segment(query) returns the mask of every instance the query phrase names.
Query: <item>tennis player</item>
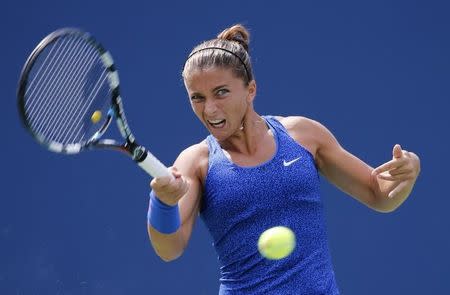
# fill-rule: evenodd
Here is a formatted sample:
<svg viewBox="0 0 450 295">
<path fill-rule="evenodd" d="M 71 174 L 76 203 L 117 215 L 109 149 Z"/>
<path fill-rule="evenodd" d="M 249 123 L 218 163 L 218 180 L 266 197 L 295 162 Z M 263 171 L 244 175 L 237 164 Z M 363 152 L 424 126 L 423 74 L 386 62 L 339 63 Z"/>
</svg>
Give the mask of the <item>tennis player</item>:
<svg viewBox="0 0 450 295">
<path fill-rule="evenodd" d="M 148 220 L 149 237 L 156 252 L 164 261 L 170 261 L 180 256 L 187 245 L 196 219 L 200 215 L 210 232 L 220 265 L 220 294 L 339 294 L 329 251 L 323 207 L 319 190 L 319 174 L 346 193 L 376 211 L 391 212 L 401 205 L 411 192 L 420 170 L 420 161 L 416 154 L 402 149 L 398 144 L 393 146 L 392 159 L 374 169 L 341 147 L 331 132 L 319 122 L 300 116 L 261 116 L 255 111 L 253 103 L 257 90 L 249 54 L 249 33 L 242 25 L 235 25 L 221 32 L 217 38 L 202 43 L 194 48 L 185 63 L 182 74 L 193 111 L 210 133 L 205 140 L 186 149 L 179 155 L 171 169 L 175 179 L 164 177 L 152 179 Z M 264 230 L 277 225 L 287 226 L 295 232 L 298 244 L 291 256 L 280 260 L 268 260 L 259 255 L 256 244 L 259 236 Z"/>
</svg>

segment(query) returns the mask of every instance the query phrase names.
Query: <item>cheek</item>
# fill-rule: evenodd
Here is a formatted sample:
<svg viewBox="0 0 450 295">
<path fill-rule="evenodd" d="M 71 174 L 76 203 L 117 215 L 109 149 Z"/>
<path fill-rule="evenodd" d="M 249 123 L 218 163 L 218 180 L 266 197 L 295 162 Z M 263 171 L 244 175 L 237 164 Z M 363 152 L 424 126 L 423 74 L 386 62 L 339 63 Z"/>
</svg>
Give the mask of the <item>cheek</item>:
<svg viewBox="0 0 450 295">
<path fill-rule="evenodd" d="M 237 111 L 240 113 L 245 113 L 247 110 L 249 103 L 249 101 L 247 101 L 246 97 L 242 97 L 239 102 L 236 106 Z"/>
<path fill-rule="evenodd" d="M 202 118 L 202 114 L 203 110 L 200 104 L 192 103 L 191 102 L 191 107 L 196 116 L 201 119 Z"/>
</svg>

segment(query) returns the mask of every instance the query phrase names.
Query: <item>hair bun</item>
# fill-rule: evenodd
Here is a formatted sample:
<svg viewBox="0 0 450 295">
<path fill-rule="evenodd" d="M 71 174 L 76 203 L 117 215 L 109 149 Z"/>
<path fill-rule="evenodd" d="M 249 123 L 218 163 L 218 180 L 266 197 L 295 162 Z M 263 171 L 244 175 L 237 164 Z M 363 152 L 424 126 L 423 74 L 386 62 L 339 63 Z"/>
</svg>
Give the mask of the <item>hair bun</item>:
<svg viewBox="0 0 450 295">
<path fill-rule="evenodd" d="M 243 46 L 246 51 L 248 52 L 249 48 L 249 39 L 250 35 L 247 29 L 243 26 L 239 24 L 236 24 L 231 27 L 226 29 L 219 34 L 218 34 L 217 38 L 236 42 Z"/>
</svg>

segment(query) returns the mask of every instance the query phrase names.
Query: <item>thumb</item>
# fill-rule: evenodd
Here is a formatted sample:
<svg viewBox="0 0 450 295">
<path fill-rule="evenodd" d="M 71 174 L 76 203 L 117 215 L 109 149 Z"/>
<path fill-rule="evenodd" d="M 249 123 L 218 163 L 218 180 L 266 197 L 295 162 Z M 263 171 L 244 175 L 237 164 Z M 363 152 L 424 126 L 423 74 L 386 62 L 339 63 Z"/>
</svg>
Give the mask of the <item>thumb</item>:
<svg viewBox="0 0 450 295">
<path fill-rule="evenodd" d="M 396 144 L 393 148 L 392 155 L 393 153 L 393 158 L 401 158 L 403 154 L 401 146 L 398 144 Z"/>
<path fill-rule="evenodd" d="M 182 175 L 177 168 L 178 167 L 173 166 L 172 165 L 169 169 L 172 174 L 174 177 L 175 178 L 180 178 Z"/>
</svg>

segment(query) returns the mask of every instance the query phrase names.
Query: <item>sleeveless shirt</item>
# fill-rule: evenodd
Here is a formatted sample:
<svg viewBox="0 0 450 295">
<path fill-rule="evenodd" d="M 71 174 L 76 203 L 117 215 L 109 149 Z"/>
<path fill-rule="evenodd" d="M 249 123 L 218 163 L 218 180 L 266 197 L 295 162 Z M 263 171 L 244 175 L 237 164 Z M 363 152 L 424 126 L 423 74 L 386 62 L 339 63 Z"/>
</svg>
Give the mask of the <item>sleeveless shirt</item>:
<svg viewBox="0 0 450 295">
<path fill-rule="evenodd" d="M 209 161 L 200 211 L 201 217 L 212 237 L 214 247 L 217 253 L 220 267 L 220 287 L 219 294 L 339 294 L 332 265 L 328 244 L 323 205 L 319 194 L 320 178 L 312 154 L 293 139 L 282 125 L 272 115 L 263 117 L 273 134 L 276 145 L 276 151 L 271 159 L 259 165 L 251 167 L 240 167 L 227 158 L 216 139 L 210 134 L 206 139 L 209 151 Z M 260 235 L 266 229 L 279 225 L 291 228 L 296 236 L 296 246 L 292 254 L 282 260 L 267 260 L 258 253 L 257 242 Z"/>
</svg>

